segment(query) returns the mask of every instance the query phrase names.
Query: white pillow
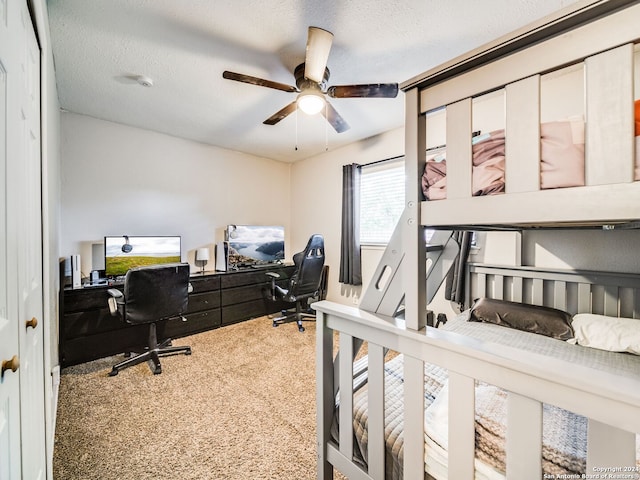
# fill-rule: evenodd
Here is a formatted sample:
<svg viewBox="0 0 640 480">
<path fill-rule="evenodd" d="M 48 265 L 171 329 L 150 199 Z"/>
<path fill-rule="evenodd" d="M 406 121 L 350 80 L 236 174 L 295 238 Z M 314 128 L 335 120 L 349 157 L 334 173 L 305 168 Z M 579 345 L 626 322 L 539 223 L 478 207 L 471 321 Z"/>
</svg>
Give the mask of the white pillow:
<svg viewBox="0 0 640 480">
<path fill-rule="evenodd" d="M 635 319 L 615 317 L 593 314 L 575 314 L 572 321 L 575 338 L 568 340 L 569 343 L 576 343 L 580 345 L 599 349 L 617 352 L 628 352 L 640 355 L 640 319 Z"/>
</svg>

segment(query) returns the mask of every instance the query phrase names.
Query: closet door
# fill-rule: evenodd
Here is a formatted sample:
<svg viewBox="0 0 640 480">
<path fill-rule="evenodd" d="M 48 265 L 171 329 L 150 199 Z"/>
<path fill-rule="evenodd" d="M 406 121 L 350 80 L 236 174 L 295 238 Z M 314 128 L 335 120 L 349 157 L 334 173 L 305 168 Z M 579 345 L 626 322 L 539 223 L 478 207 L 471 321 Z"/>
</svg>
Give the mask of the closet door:
<svg viewBox="0 0 640 480">
<path fill-rule="evenodd" d="M 9 222 L 10 218 L 8 198 L 11 191 L 9 173 L 9 159 L 17 155 L 14 143 L 7 141 L 20 135 L 16 112 L 15 96 L 10 94 L 10 86 L 18 80 L 17 48 L 11 46 L 17 44 L 15 14 L 11 9 L 15 5 L 9 5 L 9 0 L 0 0 L 0 241 L 0 363 L 3 369 L 0 379 L 0 479 L 21 479 L 20 395 L 18 318 L 17 265 L 15 251 L 17 237 Z"/>
<path fill-rule="evenodd" d="M 20 162 L 10 162 L 16 181 L 11 185 L 18 185 L 17 191 L 10 192 L 14 207 L 9 210 L 9 216 L 15 215 L 14 223 L 17 227 L 18 293 L 18 329 L 20 352 L 20 390 L 22 462 L 22 475 L 24 479 L 44 480 L 46 472 L 44 383 L 43 313 L 42 266 L 42 235 L 40 117 L 40 53 L 26 1 L 23 1 L 17 20 L 17 34 L 21 36 L 18 73 L 20 77 L 17 85 L 19 102 L 18 119 L 20 123 L 18 144 Z M 12 6 L 17 3 L 10 0 Z"/>
<path fill-rule="evenodd" d="M 29 479 L 37 480 L 46 478 L 44 371 L 43 363 L 42 292 L 41 176 L 40 156 L 40 55 L 26 0 L 0 0 L 0 141 L 0 206 L 0 361 L 5 362 L 0 383 L 0 480 Z"/>
</svg>

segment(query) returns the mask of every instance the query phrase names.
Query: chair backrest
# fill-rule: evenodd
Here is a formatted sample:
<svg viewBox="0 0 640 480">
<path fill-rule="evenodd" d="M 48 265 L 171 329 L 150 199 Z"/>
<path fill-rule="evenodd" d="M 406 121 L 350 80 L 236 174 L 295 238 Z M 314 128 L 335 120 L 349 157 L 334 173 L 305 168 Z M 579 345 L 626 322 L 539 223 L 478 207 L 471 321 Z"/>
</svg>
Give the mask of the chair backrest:
<svg viewBox="0 0 640 480">
<path fill-rule="evenodd" d="M 128 271 L 125 277 L 124 292 L 125 301 L 124 308 L 124 320 L 129 323 L 149 323 L 180 315 L 186 311 L 188 303 L 188 293 L 190 269 L 188 263 L 167 264 L 133 268 Z"/>
<path fill-rule="evenodd" d="M 325 259 L 324 242 L 323 236 L 318 234 L 313 234 L 310 238 L 304 251 L 295 254 L 293 258 L 296 269 L 290 279 L 288 295 L 292 297 L 296 297 L 313 296 L 319 289 Z"/>
</svg>

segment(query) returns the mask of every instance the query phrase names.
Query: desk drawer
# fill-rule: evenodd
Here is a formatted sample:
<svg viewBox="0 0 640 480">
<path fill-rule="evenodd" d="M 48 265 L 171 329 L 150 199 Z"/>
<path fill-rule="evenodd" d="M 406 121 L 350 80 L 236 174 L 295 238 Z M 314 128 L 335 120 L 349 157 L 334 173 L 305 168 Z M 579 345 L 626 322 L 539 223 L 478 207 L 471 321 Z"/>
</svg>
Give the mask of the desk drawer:
<svg viewBox="0 0 640 480">
<path fill-rule="evenodd" d="M 178 318 L 168 320 L 163 333 L 165 338 L 177 338 L 217 328 L 221 326 L 221 311 L 219 307 L 215 309 L 187 314 L 185 315 L 186 321 Z"/>
<path fill-rule="evenodd" d="M 260 300 L 270 296 L 270 288 L 269 284 L 264 284 L 260 285 L 253 285 L 231 288 L 226 289 L 221 291 L 221 305 L 226 306 L 256 300 Z"/>
<path fill-rule="evenodd" d="M 208 291 L 219 290 L 220 286 L 220 280 L 219 276 L 215 276 L 211 276 L 193 277 L 190 278 L 190 282 L 193 288 L 193 293 L 196 293 Z"/>
<path fill-rule="evenodd" d="M 187 313 L 198 312 L 198 311 L 209 310 L 220 306 L 220 291 L 208 291 L 210 292 L 197 293 L 193 293 L 189 295 L 189 299 L 188 304 Z"/>
<path fill-rule="evenodd" d="M 110 296 L 107 292 L 108 288 L 116 288 L 114 287 L 93 287 L 74 290 L 68 290 L 64 292 L 64 309 L 65 313 L 107 308 L 107 302 Z M 121 286 L 119 290 L 123 290 Z"/>
<path fill-rule="evenodd" d="M 128 326 L 120 316 L 112 316 L 107 308 L 98 309 L 64 314 L 60 326 L 61 332 L 60 334 L 62 339 L 71 339 L 88 335 L 120 330 Z"/>
<path fill-rule="evenodd" d="M 273 266 L 273 268 L 268 268 L 250 269 L 246 271 L 233 272 L 229 272 L 221 276 L 220 280 L 221 282 L 220 286 L 222 290 L 229 288 L 238 287 L 248 285 L 266 283 L 270 283 L 271 279 L 272 278 L 266 275 L 267 272 L 273 272 L 280 275 L 280 280 L 287 280 L 296 269 L 292 266 Z"/>
<path fill-rule="evenodd" d="M 148 325 L 125 325 L 120 330 L 88 335 L 68 340 L 61 345 L 60 358 L 61 367 L 64 367 L 81 363 L 112 355 L 123 353 L 130 348 L 146 344 L 148 337 Z M 114 364 L 123 359 L 121 358 L 116 358 Z"/>
<path fill-rule="evenodd" d="M 252 301 L 254 302 L 248 302 L 222 307 L 222 326 L 265 315 L 266 309 L 264 303 Z"/>
</svg>

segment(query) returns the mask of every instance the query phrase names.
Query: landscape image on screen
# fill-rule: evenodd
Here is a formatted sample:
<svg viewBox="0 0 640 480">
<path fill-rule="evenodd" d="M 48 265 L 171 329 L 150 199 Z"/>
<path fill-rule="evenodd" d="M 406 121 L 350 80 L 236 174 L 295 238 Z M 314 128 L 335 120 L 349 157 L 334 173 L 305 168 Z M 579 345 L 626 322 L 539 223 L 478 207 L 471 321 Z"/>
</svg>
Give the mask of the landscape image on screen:
<svg viewBox="0 0 640 480">
<path fill-rule="evenodd" d="M 284 227 L 280 226 L 231 225 L 227 227 L 228 245 L 228 263 L 230 267 L 236 267 L 276 263 L 282 261 L 285 255 L 284 238 Z"/>
<path fill-rule="evenodd" d="M 109 277 L 125 275 L 128 270 L 134 267 L 181 262 L 181 236 L 119 236 L 117 237 L 105 237 L 105 275 Z M 126 248 L 122 247 L 128 243 L 131 248 Z"/>
</svg>

